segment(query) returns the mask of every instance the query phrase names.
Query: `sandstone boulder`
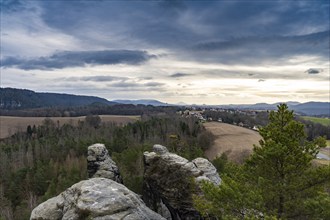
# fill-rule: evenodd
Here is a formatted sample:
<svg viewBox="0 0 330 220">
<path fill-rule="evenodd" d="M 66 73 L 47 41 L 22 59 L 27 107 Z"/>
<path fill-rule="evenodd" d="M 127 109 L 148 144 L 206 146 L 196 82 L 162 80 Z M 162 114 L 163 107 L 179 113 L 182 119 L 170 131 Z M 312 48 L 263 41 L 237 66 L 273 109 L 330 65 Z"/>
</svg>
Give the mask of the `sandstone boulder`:
<svg viewBox="0 0 330 220">
<path fill-rule="evenodd" d="M 108 153 L 108 151 L 105 146 L 104 144 L 95 144 L 88 147 L 87 166 L 88 174 L 89 178 L 98 177 L 102 177 L 114 180 L 115 181 L 121 183 L 123 182 L 118 168 L 116 164 L 111 158 Z"/>
<path fill-rule="evenodd" d="M 127 189 L 125 186 L 107 178 L 93 178 L 91 179 L 82 181 L 72 186 L 56 197 L 50 199 L 36 207 L 32 212 L 30 220 L 77 220 L 84 219 L 107 220 L 115 220 L 119 219 L 126 220 L 160 220 L 164 219 L 163 217 L 149 209 L 143 202 L 138 195 Z"/>
</svg>

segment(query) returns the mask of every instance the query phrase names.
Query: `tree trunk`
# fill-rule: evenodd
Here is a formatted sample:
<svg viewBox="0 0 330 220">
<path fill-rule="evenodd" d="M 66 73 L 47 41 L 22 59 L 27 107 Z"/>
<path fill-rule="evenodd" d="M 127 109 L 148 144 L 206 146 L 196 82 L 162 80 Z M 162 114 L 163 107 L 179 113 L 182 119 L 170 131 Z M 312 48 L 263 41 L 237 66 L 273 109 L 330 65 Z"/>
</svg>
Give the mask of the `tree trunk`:
<svg viewBox="0 0 330 220">
<path fill-rule="evenodd" d="M 280 219 L 282 218 L 284 210 L 284 196 L 282 195 L 282 191 L 279 197 L 279 204 L 277 218 Z"/>
</svg>

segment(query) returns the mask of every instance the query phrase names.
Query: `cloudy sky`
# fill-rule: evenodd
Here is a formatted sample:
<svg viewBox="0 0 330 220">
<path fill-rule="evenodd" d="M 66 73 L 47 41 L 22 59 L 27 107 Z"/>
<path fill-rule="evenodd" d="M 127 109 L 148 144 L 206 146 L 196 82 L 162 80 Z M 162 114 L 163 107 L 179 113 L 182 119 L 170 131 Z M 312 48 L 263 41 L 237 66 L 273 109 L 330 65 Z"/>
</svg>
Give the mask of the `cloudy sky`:
<svg viewBox="0 0 330 220">
<path fill-rule="evenodd" d="M 156 99 L 169 103 L 224 104 L 289 101 L 329 101 L 329 0 L 296 0 L 184 1 L 179 0 L 165 1 L 129 1 L 91 0 L 87 1 L 29 0 L 1 0 L 1 87 L 25 88 L 41 92 L 54 92 L 100 96 L 110 100 L 119 99 Z"/>
</svg>

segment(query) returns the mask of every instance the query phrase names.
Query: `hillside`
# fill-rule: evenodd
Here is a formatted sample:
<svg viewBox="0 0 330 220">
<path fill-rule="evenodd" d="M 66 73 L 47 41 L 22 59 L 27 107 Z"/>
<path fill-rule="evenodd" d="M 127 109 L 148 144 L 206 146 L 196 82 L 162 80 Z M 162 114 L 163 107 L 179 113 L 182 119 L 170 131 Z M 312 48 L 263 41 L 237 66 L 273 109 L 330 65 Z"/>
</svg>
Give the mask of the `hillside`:
<svg viewBox="0 0 330 220">
<path fill-rule="evenodd" d="M 236 161 L 241 161 L 242 157 L 249 155 L 252 151 L 254 144 L 258 144 L 261 137 L 258 132 L 245 128 L 237 126 L 224 123 L 211 122 L 204 124 L 205 128 L 214 134 L 216 138 L 213 145 L 205 152 L 206 157 L 210 160 L 212 160 L 219 156 L 223 153 L 226 153 L 229 159 Z"/>
<path fill-rule="evenodd" d="M 328 118 L 311 117 L 309 116 L 303 116 L 302 118 L 305 120 L 310 121 L 316 123 L 318 123 L 324 126 L 330 126 L 330 119 Z"/>
<path fill-rule="evenodd" d="M 138 100 L 113 100 L 113 102 L 124 104 L 142 105 L 146 105 L 159 106 L 168 106 L 171 104 L 164 103 L 157 100 L 149 99 L 142 99 Z"/>
<path fill-rule="evenodd" d="M 291 107 L 294 111 L 307 115 L 323 115 L 330 116 L 330 102 L 306 102 L 308 103 L 304 103 Z"/>
<path fill-rule="evenodd" d="M 229 159 L 236 162 L 240 162 L 248 156 L 249 156 L 253 149 L 253 145 L 259 145 L 259 142 L 262 138 L 258 132 L 245 128 L 229 124 L 223 123 L 213 122 L 208 123 L 204 123 L 205 128 L 213 134 L 216 138 L 213 144 L 209 149 L 205 151 L 205 156 L 210 160 L 214 160 L 217 156 L 221 156 L 222 153 L 226 153 Z M 329 165 L 330 161 L 329 162 L 330 151 L 329 147 L 325 148 L 322 148 L 318 156 L 319 159 L 314 160 L 320 164 L 324 164 Z M 326 145 L 330 146 L 329 140 Z"/>
<path fill-rule="evenodd" d="M 60 107 L 71 107 L 88 105 L 94 103 L 100 103 L 108 105 L 115 104 L 114 102 L 111 102 L 103 98 L 96 97 L 92 96 L 83 96 L 67 94 L 51 93 L 40 93 L 29 90 L 24 89 L 6 88 L 0 88 L 0 98 L 1 96 L 0 105 L 0 109 L 23 109 L 34 108 L 55 107 L 53 106 Z"/>
<path fill-rule="evenodd" d="M 293 110 L 297 113 L 304 115 L 315 116 L 319 116 L 323 115 L 326 116 L 330 116 L 330 102 L 308 102 L 304 103 L 294 102 L 288 102 L 286 103 L 291 111 L 292 110 Z M 281 103 L 275 103 L 271 104 L 265 103 L 255 103 L 257 104 L 245 105 L 222 105 L 216 106 L 221 108 L 230 109 L 237 109 L 256 110 L 276 110 L 277 106 Z"/>
</svg>

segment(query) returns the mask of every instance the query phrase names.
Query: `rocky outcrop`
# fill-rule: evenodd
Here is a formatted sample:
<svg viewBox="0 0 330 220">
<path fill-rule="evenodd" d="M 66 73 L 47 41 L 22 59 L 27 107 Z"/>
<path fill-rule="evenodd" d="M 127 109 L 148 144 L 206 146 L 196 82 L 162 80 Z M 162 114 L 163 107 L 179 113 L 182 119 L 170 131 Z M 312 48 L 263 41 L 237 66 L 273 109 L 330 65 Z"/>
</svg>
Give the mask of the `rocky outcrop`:
<svg viewBox="0 0 330 220">
<path fill-rule="evenodd" d="M 88 147 L 88 174 L 90 178 L 75 184 L 57 196 L 46 201 L 34 209 L 31 214 L 30 220 L 77 220 L 84 219 L 107 220 L 163 220 L 167 219 L 180 220 L 190 220 L 201 219 L 200 214 L 193 208 L 192 199 L 192 193 L 201 194 L 199 183 L 203 180 L 209 181 L 217 185 L 221 184 L 221 180 L 214 166 L 207 160 L 203 158 L 198 158 L 190 162 L 186 159 L 175 154 L 168 152 L 166 147 L 159 145 L 155 145 L 152 152 L 144 152 L 144 159 L 145 168 L 144 179 L 144 203 L 139 196 L 122 185 L 119 170 L 115 163 L 110 157 L 107 150 L 103 144 L 95 144 Z"/>
<path fill-rule="evenodd" d="M 144 177 L 144 193 L 143 198 L 148 206 L 159 213 L 170 213 L 170 217 L 166 216 L 167 219 L 180 220 L 182 219 L 189 220 L 201 219 L 200 213 L 195 210 L 192 203 L 192 193 L 200 194 L 201 192 L 199 184 L 202 180 L 209 181 L 217 185 L 221 184 L 221 180 L 216 169 L 207 159 L 201 158 L 197 158 L 190 162 L 186 159 L 175 154 L 168 152 L 166 147 L 159 145 L 154 145 L 153 152 L 144 152 L 144 159 L 145 168 Z"/>
<path fill-rule="evenodd" d="M 143 202 L 138 195 L 129 190 L 123 185 L 109 179 L 103 178 L 94 178 L 82 181 L 72 186 L 56 197 L 50 199 L 36 207 L 32 212 L 30 220 L 60 220 L 58 219 L 69 220 L 91 219 L 100 220 L 115 220 L 119 219 L 126 220 L 153 220 L 164 219 L 163 217 L 149 209 Z"/>
<path fill-rule="evenodd" d="M 123 183 L 119 170 L 116 164 L 111 158 L 108 153 L 108 151 L 105 146 L 104 144 L 95 144 L 88 147 L 87 166 L 88 174 L 89 178 L 98 177 L 102 177 L 110 179 L 120 183 Z"/>
</svg>

